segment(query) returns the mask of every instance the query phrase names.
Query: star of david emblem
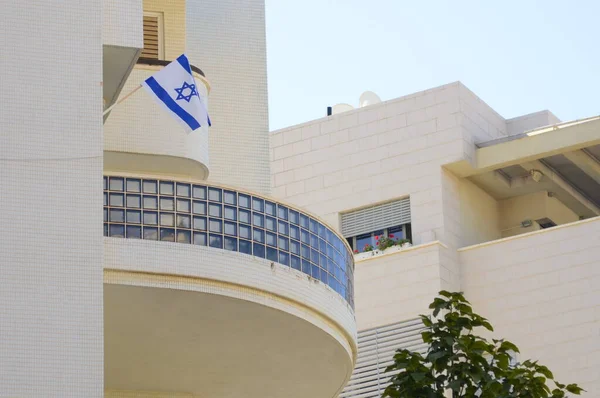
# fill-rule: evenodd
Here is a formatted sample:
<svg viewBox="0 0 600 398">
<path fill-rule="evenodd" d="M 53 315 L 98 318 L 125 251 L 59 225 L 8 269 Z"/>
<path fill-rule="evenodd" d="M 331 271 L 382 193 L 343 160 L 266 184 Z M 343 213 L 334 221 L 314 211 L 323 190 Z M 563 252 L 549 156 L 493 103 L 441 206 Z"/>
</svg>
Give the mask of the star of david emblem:
<svg viewBox="0 0 600 398">
<path fill-rule="evenodd" d="M 189 84 L 186 82 L 184 82 L 181 88 L 175 88 L 175 90 L 178 94 L 176 100 L 185 100 L 189 103 L 193 96 L 199 96 L 198 91 L 197 93 L 195 84 Z M 186 96 L 184 93 L 185 90 L 188 90 L 188 94 Z"/>
</svg>

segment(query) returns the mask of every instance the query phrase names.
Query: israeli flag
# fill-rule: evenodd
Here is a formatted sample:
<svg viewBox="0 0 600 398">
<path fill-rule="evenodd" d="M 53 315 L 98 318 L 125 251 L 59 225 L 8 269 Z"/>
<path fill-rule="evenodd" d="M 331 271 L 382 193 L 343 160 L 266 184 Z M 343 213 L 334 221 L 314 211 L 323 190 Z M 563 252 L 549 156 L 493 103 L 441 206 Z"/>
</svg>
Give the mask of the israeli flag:
<svg viewBox="0 0 600 398">
<path fill-rule="evenodd" d="M 208 113 L 206 105 L 199 95 L 188 58 L 183 54 L 152 76 L 144 81 L 142 85 L 157 101 L 161 105 L 177 119 L 181 123 L 188 133 L 197 129 L 205 125 L 212 126 Z"/>
</svg>

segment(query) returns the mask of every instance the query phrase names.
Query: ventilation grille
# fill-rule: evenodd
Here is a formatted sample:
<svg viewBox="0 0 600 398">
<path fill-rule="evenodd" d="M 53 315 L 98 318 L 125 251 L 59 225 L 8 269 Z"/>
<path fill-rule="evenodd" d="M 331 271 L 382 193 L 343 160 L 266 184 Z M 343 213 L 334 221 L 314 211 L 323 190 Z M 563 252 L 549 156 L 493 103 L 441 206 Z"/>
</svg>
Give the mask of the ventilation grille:
<svg viewBox="0 0 600 398">
<path fill-rule="evenodd" d="M 410 198 L 406 198 L 396 201 L 374 206 L 348 213 L 342 214 L 341 225 L 342 233 L 344 237 L 351 237 L 378 230 L 403 224 L 410 223 L 411 219 L 410 208 Z"/>
<path fill-rule="evenodd" d="M 159 59 L 160 34 L 159 29 L 159 16 L 154 16 L 144 15 L 143 20 L 144 46 L 142 52 L 141 57 L 146 58 Z"/>
<path fill-rule="evenodd" d="M 423 342 L 420 334 L 424 327 L 420 319 L 414 319 L 364 331 L 358 333 L 358 355 L 356 367 L 346 387 L 338 397 L 343 398 L 379 398 L 389 383 L 390 378 L 394 373 L 385 373 L 385 368 L 393 363 L 393 357 L 397 349 L 402 348 L 417 352 L 424 353 L 427 349 L 427 345 Z"/>
</svg>

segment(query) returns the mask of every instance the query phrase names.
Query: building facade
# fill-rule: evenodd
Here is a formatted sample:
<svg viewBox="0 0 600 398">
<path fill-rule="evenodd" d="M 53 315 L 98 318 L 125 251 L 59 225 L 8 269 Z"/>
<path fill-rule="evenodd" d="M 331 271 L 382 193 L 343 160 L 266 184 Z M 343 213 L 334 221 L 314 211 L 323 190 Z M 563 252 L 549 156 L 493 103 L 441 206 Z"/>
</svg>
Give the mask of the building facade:
<svg viewBox="0 0 600 398">
<path fill-rule="evenodd" d="M 547 365 L 561 381 L 581 383 L 591 397 L 600 395 L 600 262 L 600 117 L 562 123 L 552 113 L 545 111 L 506 120 L 460 83 L 454 83 L 272 132 L 271 136 L 271 159 L 273 195 L 321 216 L 344 236 L 355 253 L 355 295 L 359 350 L 356 372 L 341 397 L 379 397 L 388 379 L 383 372 L 396 348 L 423 349 L 414 319 L 424 312 L 439 290 L 463 291 L 479 313 L 488 318 L 495 327 L 495 336 L 509 339 L 522 349 L 517 359 L 534 358 Z M 370 251 L 387 238 L 397 242 L 406 239 L 412 243 Z"/>
<path fill-rule="evenodd" d="M 352 252 L 345 239 L 322 218 L 271 196 L 267 102 L 264 1 L 184 0 L 66 1 L 57 6 L 54 2 L 3 3 L 1 33 L 4 57 L 0 57 L 1 106 L 0 115 L 0 175 L 2 212 L 0 298 L 0 397 L 330 397 L 338 395 L 352 374 L 357 354 Z M 188 134 L 143 91 L 137 91 L 105 115 L 103 111 L 131 93 L 140 83 L 184 52 L 189 56 L 198 91 L 207 100 L 213 125 Z"/>
</svg>

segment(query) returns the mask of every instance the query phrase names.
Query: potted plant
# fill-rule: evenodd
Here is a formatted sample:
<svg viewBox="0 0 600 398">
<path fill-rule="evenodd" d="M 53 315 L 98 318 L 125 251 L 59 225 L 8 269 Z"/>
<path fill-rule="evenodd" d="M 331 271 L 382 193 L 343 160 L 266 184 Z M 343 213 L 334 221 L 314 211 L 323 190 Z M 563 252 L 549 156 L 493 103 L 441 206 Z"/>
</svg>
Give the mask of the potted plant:
<svg viewBox="0 0 600 398">
<path fill-rule="evenodd" d="M 399 239 L 396 244 L 402 247 L 408 247 L 412 246 L 411 241 L 407 239 Z"/>
</svg>

